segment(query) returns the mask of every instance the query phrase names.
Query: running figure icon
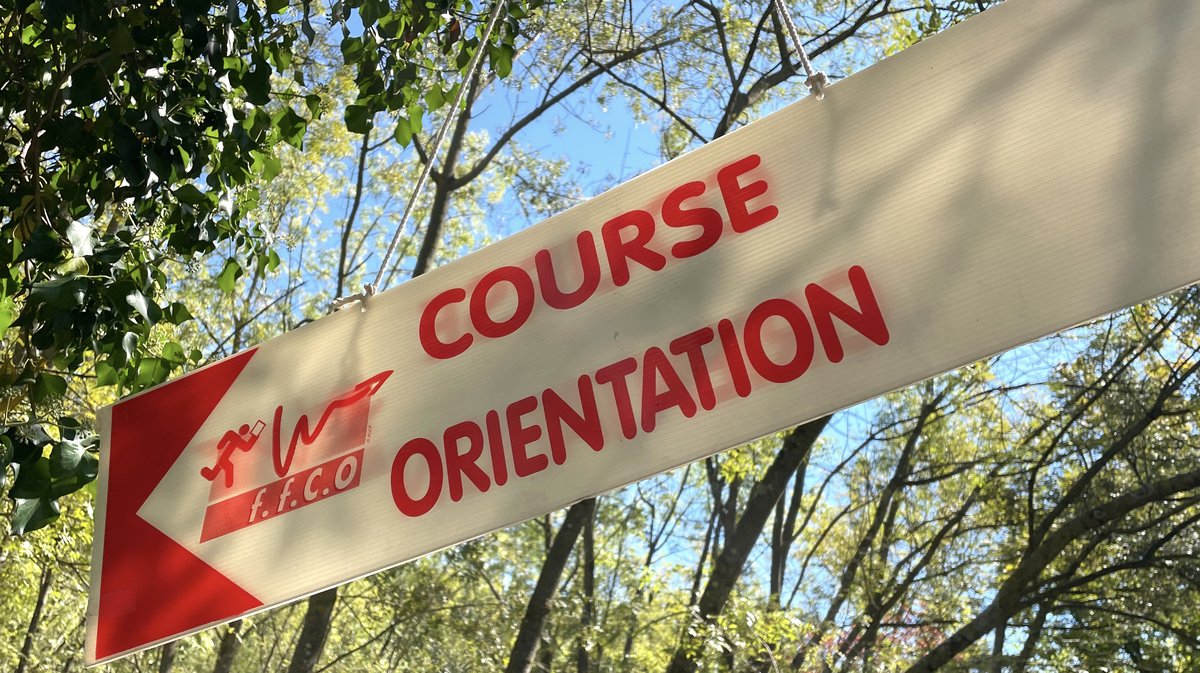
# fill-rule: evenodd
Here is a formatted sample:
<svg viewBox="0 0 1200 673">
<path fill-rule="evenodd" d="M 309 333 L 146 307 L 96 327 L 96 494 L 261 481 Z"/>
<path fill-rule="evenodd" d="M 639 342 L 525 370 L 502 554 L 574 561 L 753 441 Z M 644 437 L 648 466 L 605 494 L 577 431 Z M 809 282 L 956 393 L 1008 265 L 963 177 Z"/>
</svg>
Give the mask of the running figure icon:
<svg viewBox="0 0 1200 673">
<path fill-rule="evenodd" d="M 219 474 L 224 473 L 224 484 L 226 488 L 232 487 L 234 478 L 231 457 L 235 450 L 248 451 L 252 448 L 259 438 L 266 424 L 261 420 L 257 420 L 252 430 L 248 424 L 243 424 L 237 431 L 231 430 L 227 431 L 218 443 L 217 447 L 218 453 L 216 464 L 212 467 L 201 468 L 200 472 L 202 476 L 210 481 L 214 481 Z"/>
</svg>

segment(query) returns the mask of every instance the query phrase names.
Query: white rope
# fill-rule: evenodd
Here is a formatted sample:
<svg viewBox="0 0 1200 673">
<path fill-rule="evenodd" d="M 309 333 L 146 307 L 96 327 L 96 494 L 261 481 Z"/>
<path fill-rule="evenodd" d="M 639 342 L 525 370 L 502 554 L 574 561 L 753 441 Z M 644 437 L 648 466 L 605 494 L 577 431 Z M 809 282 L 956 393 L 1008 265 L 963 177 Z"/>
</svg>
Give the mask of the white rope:
<svg viewBox="0 0 1200 673">
<path fill-rule="evenodd" d="M 817 100 L 823 100 L 825 93 L 825 89 L 830 83 L 828 78 L 823 72 L 815 71 L 804 47 L 799 33 L 783 0 L 773 0 L 773 4 L 776 14 L 785 27 L 792 41 L 801 65 L 807 76 L 805 83 Z"/>
<path fill-rule="evenodd" d="M 372 283 L 365 284 L 362 292 L 335 299 L 331 305 L 331 310 L 335 311 L 356 302 L 362 302 L 362 310 L 365 310 L 365 300 L 383 289 L 381 285 L 385 273 L 413 209 L 436 160 L 446 133 L 455 120 L 466 91 L 473 80 L 498 18 L 507 4 L 507 0 L 497 0 L 480 37 L 476 50 L 469 63 L 458 91 L 431 144 L 427 160 L 413 188 L 400 221 L 397 225 L 384 257 Z"/>
</svg>

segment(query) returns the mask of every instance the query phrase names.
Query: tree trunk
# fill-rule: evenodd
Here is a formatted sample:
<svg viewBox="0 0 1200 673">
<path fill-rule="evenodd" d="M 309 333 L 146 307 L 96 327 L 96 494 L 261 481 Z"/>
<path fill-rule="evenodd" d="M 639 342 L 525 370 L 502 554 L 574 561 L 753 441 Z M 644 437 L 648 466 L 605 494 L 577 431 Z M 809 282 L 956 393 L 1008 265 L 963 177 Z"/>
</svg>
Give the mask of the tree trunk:
<svg viewBox="0 0 1200 673">
<path fill-rule="evenodd" d="M 743 513 L 736 526 L 727 532 L 726 543 L 717 557 L 714 570 L 697 604 L 696 618 L 708 622 L 721 614 L 772 511 L 796 471 L 809 452 L 829 420 L 828 416 L 798 427 L 789 434 L 771 466 L 751 490 Z M 695 636 L 687 635 L 692 629 L 686 629 L 667 669 L 668 673 L 694 673 L 697 669 Z"/>
<path fill-rule="evenodd" d="M 1012 673 L 1025 673 L 1027 667 L 1037 648 L 1037 644 L 1041 637 L 1047 616 L 1050 611 L 1048 605 L 1042 604 L 1037 607 L 1033 621 L 1026 629 L 1027 633 L 1026 638 L 1021 650 L 1012 666 Z"/>
<path fill-rule="evenodd" d="M 777 502 L 772 538 L 769 606 L 774 609 L 782 609 L 782 594 L 787 564 L 791 548 L 799 534 L 796 530 L 796 522 L 803 500 L 808 462 L 807 454 L 794 475 L 791 496 L 785 509 L 784 503 L 785 499 L 781 497 Z"/>
<path fill-rule="evenodd" d="M 479 80 L 478 71 L 470 81 L 466 97 L 468 110 L 463 111 L 455 121 L 455 126 L 450 138 L 440 174 L 436 166 L 437 157 L 433 153 L 434 148 L 430 148 L 431 155 L 426 158 L 432 168 L 430 175 L 434 185 L 435 191 L 427 225 L 412 275 L 413 279 L 429 270 L 441 241 L 442 229 L 452 192 L 463 186 L 454 176 L 455 171 L 471 116 L 469 110 L 475 98 Z"/>
<path fill-rule="evenodd" d="M 321 656 L 326 643 L 333 617 L 333 611 L 337 596 L 337 589 L 333 588 L 313 595 L 308 600 L 301 633 L 297 641 L 293 656 L 287 673 L 312 673 Z"/>
<path fill-rule="evenodd" d="M 239 619 L 230 623 L 222 636 L 213 673 L 230 673 L 237 654 L 240 649 L 241 643 L 240 632 L 243 621 Z"/>
<path fill-rule="evenodd" d="M 38 630 L 46 599 L 53 577 L 51 569 L 48 565 L 43 569 L 37 597 L 27 630 L 14 673 L 24 673 L 27 669 L 35 635 Z"/>
<path fill-rule="evenodd" d="M 177 651 L 178 641 L 173 641 L 163 645 L 159 648 L 160 656 L 158 667 L 158 673 L 170 673 L 174 664 Z"/>
<path fill-rule="evenodd" d="M 997 627 L 993 641 L 992 658 L 990 665 L 991 673 L 1003 673 L 1004 665 L 1004 649 L 1008 620 L 1006 620 Z"/>
<path fill-rule="evenodd" d="M 595 571 L 594 536 L 595 514 L 584 523 L 583 536 L 582 560 L 583 580 L 583 602 L 581 610 L 581 631 L 577 648 L 577 673 L 590 673 L 589 646 L 594 619 Z"/>
<path fill-rule="evenodd" d="M 451 191 L 444 181 L 436 181 L 434 187 L 434 194 L 427 226 L 415 264 L 412 277 L 420 276 L 430 268 L 439 245 L 442 233 L 442 229 L 448 207 Z"/>
<path fill-rule="evenodd" d="M 555 537 L 543 565 L 511 650 L 506 673 L 527 673 L 537 652 L 546 618 L 550 611 L 562 574 L 578 536 L 584 525 L 594 514 L 596 502 L 593 498 L 576 503 L 571 507 Z"/>
</svg>

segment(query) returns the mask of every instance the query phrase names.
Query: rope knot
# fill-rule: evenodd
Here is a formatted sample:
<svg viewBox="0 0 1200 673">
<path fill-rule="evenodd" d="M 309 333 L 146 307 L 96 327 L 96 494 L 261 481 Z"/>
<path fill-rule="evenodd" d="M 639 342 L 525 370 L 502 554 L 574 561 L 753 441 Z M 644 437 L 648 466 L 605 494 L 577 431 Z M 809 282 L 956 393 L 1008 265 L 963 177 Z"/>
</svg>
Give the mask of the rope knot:
<svg viewBox="0 0 1200 673">
<path fill-rule="evenodd" d="M 364 285 L 363 291 L 358 293 L 338 298 L 332 301 L 330 307 L 330 312 L 335 312 L 355 303 L 359 303 L 361 311 L 365 312 L 366 308 L 366 299 L 375 295 L 376 290 L 374 285 L 369 283 Z"/>
<path fill-rule="evenodd" d="M 805 80 L 805 84 L 809 89 L 810 93 L 818 100 L 823 100 L 825 96 L 825 89 L 830 83 L 829 79 L 824 72 L 816 72 L 810 76 Z"/>
</svg>

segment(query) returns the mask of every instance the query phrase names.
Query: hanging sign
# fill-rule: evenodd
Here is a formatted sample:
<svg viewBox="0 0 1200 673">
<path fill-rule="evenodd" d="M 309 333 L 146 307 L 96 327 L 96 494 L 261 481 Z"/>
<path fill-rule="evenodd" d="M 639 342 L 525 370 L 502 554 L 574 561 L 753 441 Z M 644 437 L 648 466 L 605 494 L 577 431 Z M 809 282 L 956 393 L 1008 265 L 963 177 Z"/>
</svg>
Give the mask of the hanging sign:
<svg viewBox="0 0 1200 673">
<path fill-rule="evenodd" d="M 832 87 L 824 101 L 801 101 L 521 233 L 292 333 L 115 404 L 102 413 L 103 448 L 88 629 L 88 660 L 103 661 L 327 588 L 610 490 L 1200 280 L 1200 5 L 1193 0 L 1011 0 Z"/>
</svg>

